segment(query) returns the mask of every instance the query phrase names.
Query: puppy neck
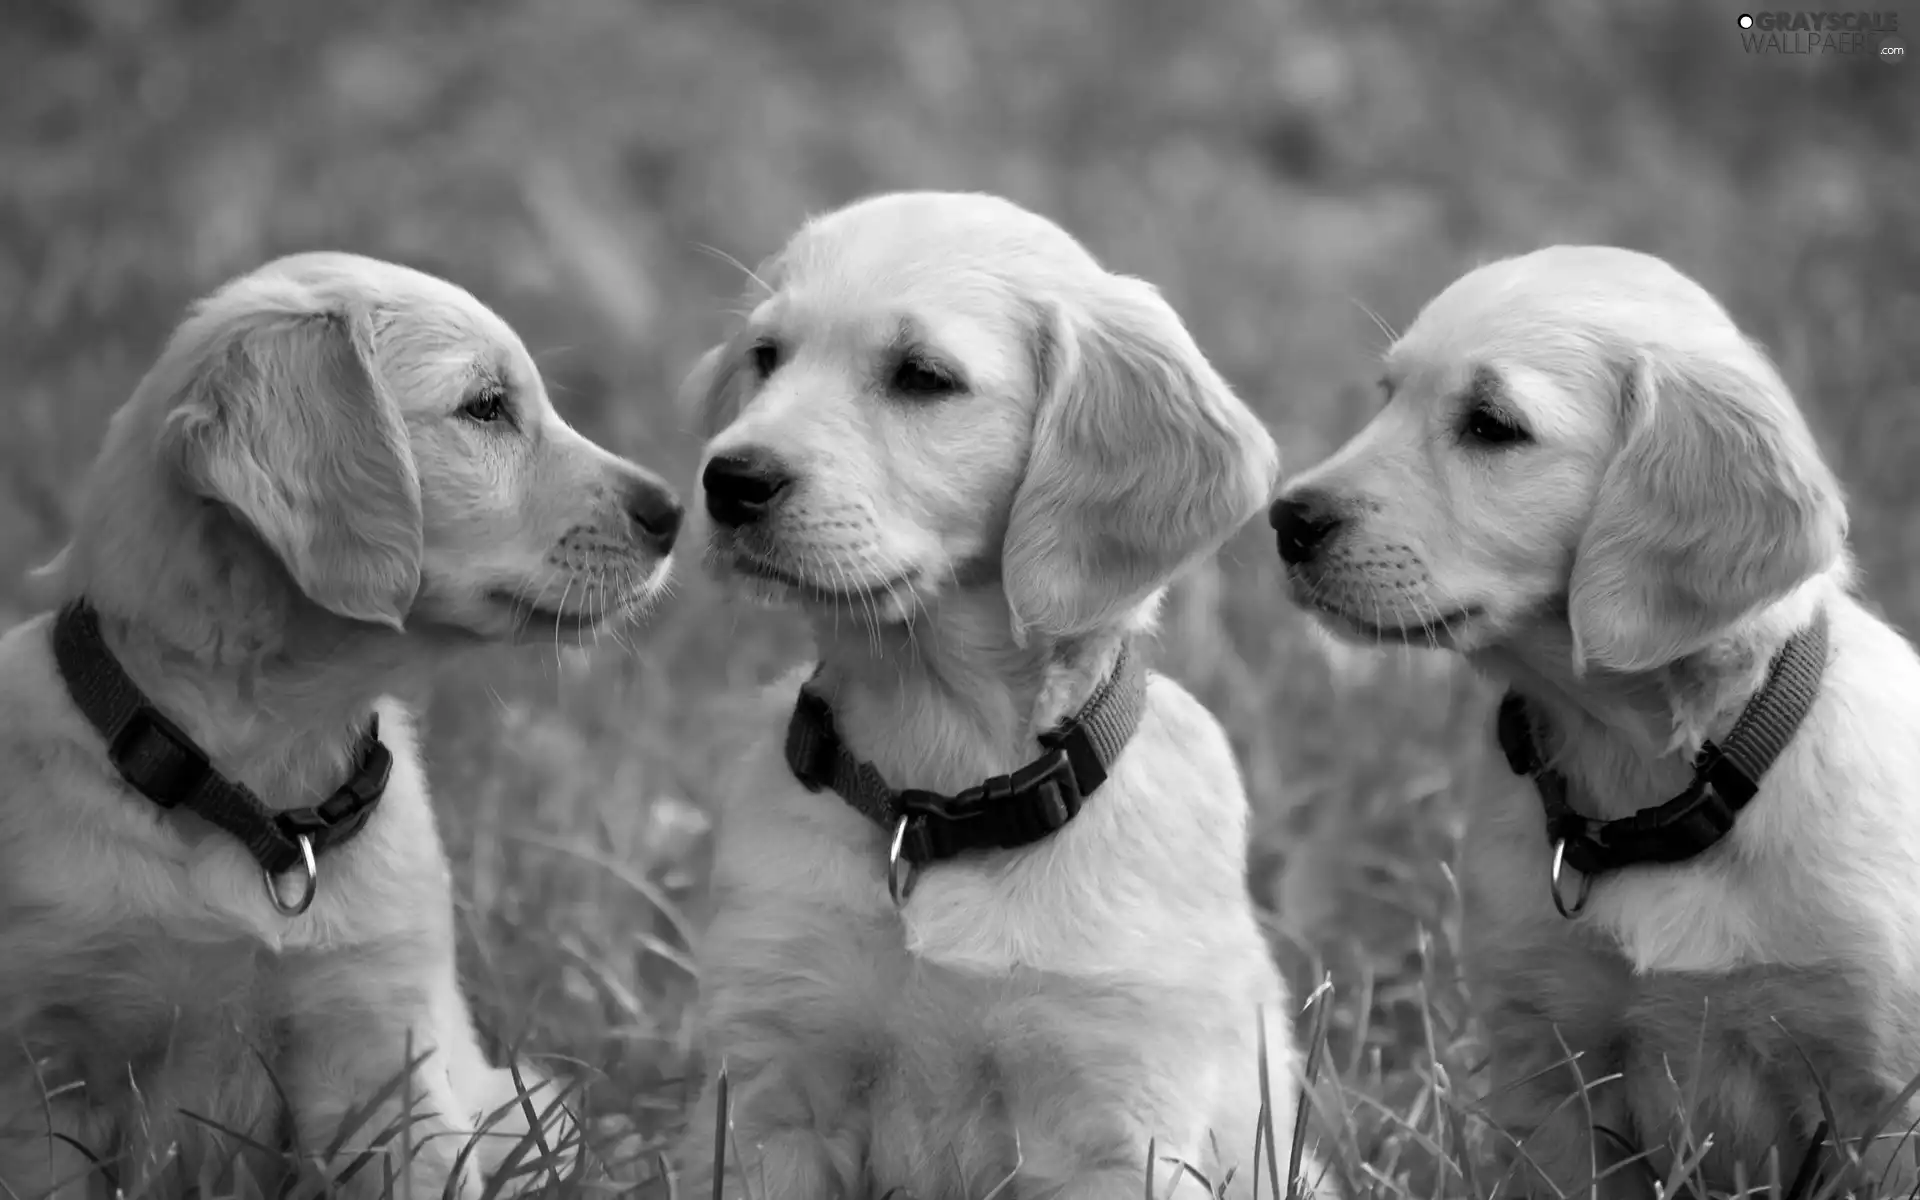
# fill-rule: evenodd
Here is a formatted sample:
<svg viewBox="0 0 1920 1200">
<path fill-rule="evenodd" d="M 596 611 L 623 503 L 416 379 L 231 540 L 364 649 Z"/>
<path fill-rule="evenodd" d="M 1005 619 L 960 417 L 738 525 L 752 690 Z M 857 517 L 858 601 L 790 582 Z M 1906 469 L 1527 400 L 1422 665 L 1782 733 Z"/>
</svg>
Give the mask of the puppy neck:
<svg viewBox="0 0 1920 1200">
<path fill-rule="evenodd" d="M 351 774 L 359 741 L 381 694 L 411 691 L 420 681 L 421 658 L 398 633 L 337 617 L 306 600 L 267 550 L 220 507 L 160 489 L 140 516 L 103 514 L 81 524 L 60 590 L 63 599 L 86 598 L 98 612 L 104 643 L 151 704 L 190 736 L 223 775 L 250 788 L 270 808 L 295 808 L 323 801 Z"/>
<path fill-rule="evenodd" d="M 1841 587 L 1839 580 L 1821 576 L 1737 624 L 1699 650 L 1648 671 L 1623 673 L 1592 669 L 1576 673 L 1572 665 L 1572 637 L 1562 621 L 1528 639 L 1526 646 L 1505 646 L 1475 655 L 1476 665 L 1509 684 L 1540 710 L 1548 730 L 1541 749 L 1575 788 L 1575 804 L 1589 815 L 1611 819 L 1666 800 L 1690 778 L 1692 760 L 1707 740 L 1723 739 L 1766 680 L 1774 656 Z"/>
<path fill-rule="evenodd" d="M 1113 668 L 1129 629 L 1123 626 L 1071 638 L 1029 637 L 1016 643 L 1005 595 L 995 586 L 943 597 L 935 609 L 898 625 L 860 626 L 840 614 L 817 616 L 813 623 L 823 669 L 813 685 L 832 707 L 838 731 L 851 752 L 874 766 L 892 788 L 920 788 L 950 794 L 1021 767 L 1043 752 L 1036 738 L 1082 709 Z"/>
</svg>

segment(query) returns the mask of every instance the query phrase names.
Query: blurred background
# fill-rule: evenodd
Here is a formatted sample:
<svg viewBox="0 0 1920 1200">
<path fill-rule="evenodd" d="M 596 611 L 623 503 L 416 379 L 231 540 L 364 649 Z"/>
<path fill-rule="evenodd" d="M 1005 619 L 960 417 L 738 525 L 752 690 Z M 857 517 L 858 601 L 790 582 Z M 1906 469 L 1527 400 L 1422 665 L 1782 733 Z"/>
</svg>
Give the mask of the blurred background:
<svg viewBox="0 0 1920 1200">
<path fill-rule="evenodd" d="M 1160 284 L 1212 359 L 1276 429 L 1290 469 L 1313 463 L 1372 412 L 1371 360 L 1425 298 L 1483 259 L 1562 239 L 1619 243 L 1668 256 L 1715 291 L 1778 359 L 1848 486 L 1867 589 L 1902 627 L 1920 617 L 1920 182 L 1920 63 L 1873 56 L 1750 54 L 1722 0 L 1556 0 L 1546 3 L 1247 0 L 550 0 L 0 0 L 0 622 L 26 615 L 19 571 L 56 550 L 99 435 L 189 301 L 231 276 L 288 250 L 345 248 L 445 274 L 490 303 L 525 335 L 564 414 L 585 432 L 693 490 L 698 444 L 672 403 L 676 384 L 743 294 L 739 269 L 775 249 L 805 216 L 880 189 L 937 188 L 999 191 L 1062 222 L 1111 266 Z M 477 1008 L 499 1037 L 578 1062 L 615 1155 L 636 1156 L 678 1122 L 690 1071 L 688 942 L 701 923 L 710 765 L 728 752 L 716 698 L 769 677 L 807 654 L 798 623 L 726 603 L 688 564 L 674 597 L 630 647 L 502 652 L 460 667 L 429 705 L 431 767 L 465 929 L 461 961 Z M 1435 1159 L 1467 1155 L 1473 1137 L 1434 1114 L 1476 1058 L 1451 971 L 1457 799 L 1491 770 L 1489 690 L 1438 656 L 1329 649 L 1285 603 L 1265 527 L 1241 536 L 1176 593 L 1153 658 L 1208 701 L 1234 735 L 1258 813 L 1251 880 L 1300 995 L 1331 974 L 1330 1051 L 1355 1115 L 1354 1153 L 1389 1190 L 1435 1187 Z M 1903 36 L 1920 43 L 1920 8 L 1905 0 Z"/>
</svg>

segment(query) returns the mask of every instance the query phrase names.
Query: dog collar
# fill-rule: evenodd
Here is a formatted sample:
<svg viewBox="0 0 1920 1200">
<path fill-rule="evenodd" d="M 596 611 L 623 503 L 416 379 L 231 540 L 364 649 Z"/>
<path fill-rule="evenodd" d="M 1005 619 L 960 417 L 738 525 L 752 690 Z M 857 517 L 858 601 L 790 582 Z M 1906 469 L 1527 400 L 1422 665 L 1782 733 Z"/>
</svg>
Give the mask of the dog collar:
<svg viewBox="0 0 1920 1200">
<path fill-rule="evenodd" d="M 1566 777 L 1546 765 L 1537 740 L 1545 725 L 1518 692 L 1507 692 L 1498 709 L 1496 737 L 1513 773 L 1532 777 L 1546 812 L 1548 840 L 1552 846 L 1551 896 L 1562 917 L 1576 917 L 1585 906 L 1594 876 L 1639 864 L 1671 864 L 1686 861 L 1710 849 L 1732 830 L 1739 813 L 1755 795 L 1762 777 L 1793 737 L 1817 695 L 1828 656 L 1828 615 L 1823 608 L 1808 626 L 1795 634 L 1774 658 L 1762 688 L 1751 698 L 1722 746 L 1707 741 L 1694 760 L 1694 775 L 1687 789 L 1669 801 L 1611 821 L 1585 817 L 1571 806 Z M 1581 874 L 1581 882 L 1571 903 L 1564 896 L 1560 878 L 1566 866 Z"/>
<path fill-rule="evenodd" d="M 1107 778 L 1108 771 L 1137 729 L 1145 705 L 1145 674 L 1130 646 L 1123 645 L 1112 672 L 1079 713 L 1038 738 L 1046 753 L 1011 774 L 995 776 L 952 796 L 916 789 L 894 790 L 871 764 L 854 757 L 837 735 L 830 706 L 808 683 L 801 688 L 787 731 L 786 760 L 795 777 L 812 792 L 830 788 L 853 808 L 893 835 L 889 855 L 889 889 L 898 905 L 911 889 L 912 869 L 974 851 L 1018 848 L 1041 841 L 1066 825 Z"/>
<path fill-rule="evenodd" d="M 354 774 L 322 804 L 279 812 L 268 807 L 246 787 L 219 774 L 199 747 L 167 717 L 152 706 L 103 641 L 96 611 L 83 599 L 62 607 L 53 626 L 53 644 L 57 665 L 75 704 L 106 741 L 108 757 L 126 783 L 162 809 L 185 808 L 239 840 L 262 868 L 270 900 L 283 915 L 296 916 L 308 910 L 317 889 L 317 855 L 346 843 L 364 827 L 384 794 L 393 758 L 379 738 L 377 713 L 361 737 Z M 300 892 L 291 902 L 282 896 L 278 878 L 298 868 L 304 878 Z"/>
</svg>

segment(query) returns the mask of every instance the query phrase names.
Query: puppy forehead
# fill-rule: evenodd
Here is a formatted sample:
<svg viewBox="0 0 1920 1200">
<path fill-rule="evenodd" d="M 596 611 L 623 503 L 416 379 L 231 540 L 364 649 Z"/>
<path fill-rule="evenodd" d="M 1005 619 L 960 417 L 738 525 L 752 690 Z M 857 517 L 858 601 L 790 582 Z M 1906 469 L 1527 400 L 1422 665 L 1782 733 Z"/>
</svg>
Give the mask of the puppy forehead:
<svg viewBox="0 0 1920 1200">
<path fill-rule="evenodd" d="M 942 261 L 997 260 L 1010 269 L 1043 261 L 1056 267 L 1096 267 L 1091 255 L 1059 225 L 1001 197 L 974 193 L 913 192 L 888 194 L 860 201 L 809 221 L 789 244 L 786 255 L 797 263 L 818 259 L 848 261 L 869 253 L 880 259 L 893 259 L 917 250 Z"/>
<path fill-rule="evenodd" d="M 905 193 L 861 202 L 809 222 L 785 247 L 775 262 L 776 279 L 782 288 L 816 289 L 850 298 L 889 290 L 924 304 L 936 299 L 960 309 L 981 312 L 1005 306 L 1009 297 L 1088 286 L 1088 280 L 1103 273 L 1091 255 L 1059 225 L 997 197 L 942 193 Z"/>
<path fill-rule="evenodd" d="M 399 264 L 344 252 L 318 251 L 282 256 L 236 282 L 235 289 L 265 289 L 283 281 L 308 289 L 320 300 L 363 306 L 375 313 L 380 324 L 393 328 L 418 326 L 418 336 L 446 345 L 462 342 L 495 346 L 505 355 L 525 358 L 525 349 L 511 325 L 464 288 L 445 279 Z"/>
<path fill-rule="evenodd" d="M 1555 246 L 1487 264 L 1461 276 L 1427 303 L 1402 340 L 1436 347 L 1480 341 L 1484 353 L 1554 355 L 1599 354 L 1622 346 L 1665 342 L 1677 323 L 1732 332 L 1732 319 L 1710 293 L 1664 260 L 1639 252 L 1604 246 Z"/>
<path fill-rule="evenodd" d="M 437 407 L 485 382 L 506 386 L 536 402 L 543 393 L 539 372 L 522 340 L 505 320 L 466 290 L 442 278 L 401 265 L 349 254 L 322 252 L 288 257 L 268 265 L 260 274 L 299 283 L 323 299 L 368 311 L 373 325 L 375 350 L 396 400 L 407 410 Z"/>
</svg>

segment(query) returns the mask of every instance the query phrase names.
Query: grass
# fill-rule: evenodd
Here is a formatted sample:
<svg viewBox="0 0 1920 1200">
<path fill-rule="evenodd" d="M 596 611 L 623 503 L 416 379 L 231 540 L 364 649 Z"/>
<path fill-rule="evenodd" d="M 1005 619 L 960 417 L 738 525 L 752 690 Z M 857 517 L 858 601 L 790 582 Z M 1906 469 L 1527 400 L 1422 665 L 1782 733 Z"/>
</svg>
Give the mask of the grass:
<svg viewBox="0 0 1920 1200">
<path fill-rule="evenodd" d="M 9 417 L 0 468 L 0 622 L 25 614 L 17 570 L 53 551 L 102 428 L 188 299 L 276 252 L 329 245 L 404 260 L 467 284 L 524 332 L 562 409 L 584 432 L 689 484 L 698 443 L 671 404 L 680 373 L 719 333 L 747 263 L 776 246 L 803 215 L 883 187 L 964 187 L 1000 191 L 1062 220 L 1111 265 L 1159 282 L 1215 362 L 1271 423 L 1293 467 L 1316 460 L 1364 422 L 1381 322 L 1403 326 L 1424 298 L 1479 259 L 1560 239 L 1618 242 L 1670 256 L 1713 288 L 1778 357 L 1851 491 L 1855 541 L 1872 593 L 1902 627 L 1920 618 L 1920 338 L 1920 68 L 1854 59 L 1748 57 L 1722 0 L 1556 0 L 1554 4 L 1120 0 L 902 0 L 883 9 L 812 0 L 571 0 L 538 7 L 504 0 L 240 4 L 235 0 L 32 0 L 0 6 L 0 336 Z M 690 940 L 703 921 L 711 768 L 724 754 L 722 696 L 770 677 L 805 653 L 797 623 L 735 608 L 692 571 L 634 648 L 496 654 L 445 679 L 428 711 L 430 764 L 458 894 L 464 974 L 478 1010 L 497 1038 L 571 1064 L 599 1178 L 648 1175 L 702 1071 L 689 1040 Z M 1340 1113 L 1338 1167 L 1369 1197 L 1485 1196 L 1491 1134 L 1475 1114 L 1480 1043 L 1455 977 L 1458 801 L 1492 771 L 1490 692 L 1445 658 L 1328 648 L 1284 602 L 1270 541 L 1251 529 L 1174 595 L 1154 659 L 1206 701 L 1231 732 L 1257 810 L 1250 878 L 1298 997 L 1316 996 L 1313 1048 Z M 1290 1133 L 1264 1143 L 1269 1181 Z"/>
</svg>

